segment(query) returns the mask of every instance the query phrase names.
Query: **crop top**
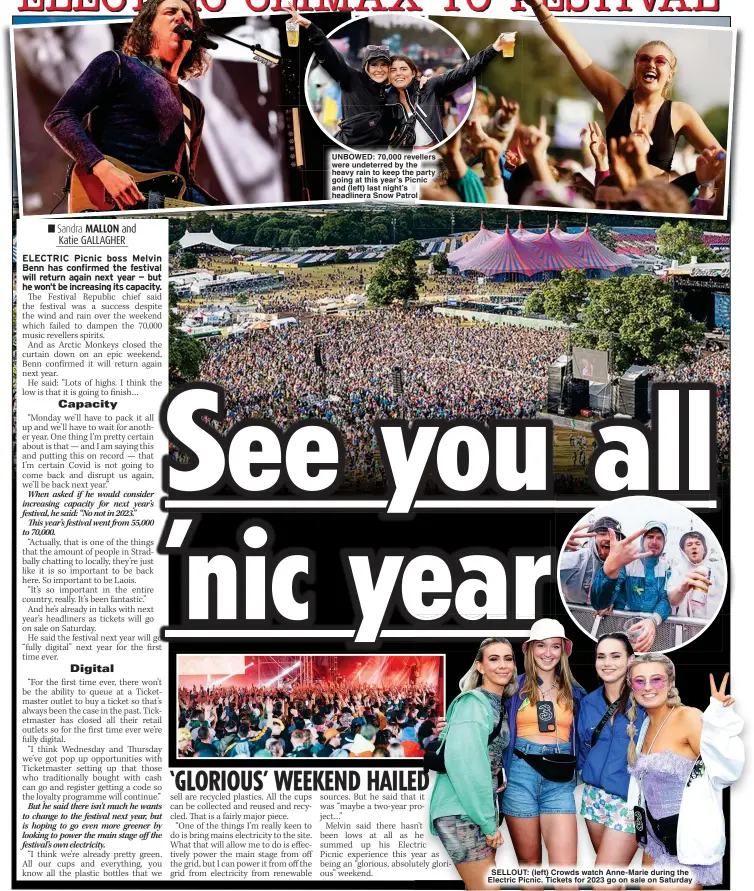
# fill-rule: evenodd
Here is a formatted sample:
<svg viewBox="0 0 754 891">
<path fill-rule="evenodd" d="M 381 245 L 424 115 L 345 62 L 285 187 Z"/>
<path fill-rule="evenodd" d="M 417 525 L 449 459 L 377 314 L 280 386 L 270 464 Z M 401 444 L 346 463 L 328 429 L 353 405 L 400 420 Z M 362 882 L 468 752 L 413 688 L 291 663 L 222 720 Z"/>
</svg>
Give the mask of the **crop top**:
<svg viewBox="0 0 754 891">
<path fill-rule="evenodd" d="M 679 136 L 673 132 L 671 119 L 672 109 L 672 101 L 666 99 L 660 107 L 657 113 L 651 134 L 652 142 L 647 158 L 647 163 L 670 173 Z M 619 140 L 621 136 L 629 136 L 632 132 L 631 119 L 635 103 L 633 91 L 629 90 L 617 107 L 606 128 L 606 138 L 609 143 L 612 138 Z"/>
<path fill-rule="evenodd" d="M 529 703 L 528 699 L 524 699 L 517 713 L 516 722 L 516 734 L 518 738 L 534 737 L 542 733 L 539 728 L 537 716 L 536 705 Z M 559 702 L 554 702 L 557 727 L 557 732 L 551 731 L 554 740 L 569 741 L 573 720 L 573 711 L 565 707 Z"/>
</svg>

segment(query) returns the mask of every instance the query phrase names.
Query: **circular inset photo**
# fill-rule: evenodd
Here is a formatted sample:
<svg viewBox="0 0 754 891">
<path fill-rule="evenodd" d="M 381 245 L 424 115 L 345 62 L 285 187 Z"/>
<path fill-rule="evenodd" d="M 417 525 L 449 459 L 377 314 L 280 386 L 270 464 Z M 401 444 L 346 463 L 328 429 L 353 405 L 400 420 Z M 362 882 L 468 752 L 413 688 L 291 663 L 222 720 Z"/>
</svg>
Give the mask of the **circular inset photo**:
<svg viewBox="0 0 754 891">
<path fill-rule="evenodd" d="M 475 99 L 475 79 L 491 64 L 499 64 L 515 35 L 500 35 L 495 43 L 470 58 L 458 40 L 443 27 L 425 18 L 408 15 L 376 14 L 347 22 L 326 35 L 315 25 L 294 11 L 291 22 L 297 23 L 313 54 L 306 73 L 306 96 L 310 111 L 321 127 L 334 141 L 355 151 L 383 148 L 418 150 L 436 147 L 451 137 L 468 117 Z"/>
<path fill-rule="evenodd" d="M 633 496 L 599 504 L 573 527 L 561 550 L 558 565 L 558 583 L 563 602 L 574 621 L 595 640 L 605 633 L 624 632 L 637 652 L 667 652 L 679 648 L 704 631 L 720 610 L 727 588 L 727 564 L 721 545 L 710 528 L 692 511 L 674 502 L 652 496 Z"/>
</svg>

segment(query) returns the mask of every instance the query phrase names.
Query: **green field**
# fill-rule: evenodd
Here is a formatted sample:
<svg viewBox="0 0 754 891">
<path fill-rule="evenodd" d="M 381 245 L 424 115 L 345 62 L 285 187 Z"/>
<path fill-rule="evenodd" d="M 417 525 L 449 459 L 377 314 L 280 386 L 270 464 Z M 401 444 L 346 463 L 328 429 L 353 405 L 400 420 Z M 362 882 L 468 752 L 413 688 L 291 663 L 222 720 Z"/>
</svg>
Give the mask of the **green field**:
<svg viewBox="0 0 754 891">
<path fill-rule="evenodd" d="M 586 453 L 587 466 L 592 453 L 593 435 L 582 431 L 573 431 L 568 428 L 555 426 L 554 431 L 555 437 L 553 453 L 554 474 L 567 474 L 573 477 L 582 478 L 586 477 L 586 469 L 578 462 L 578 455 L 579 449 L 570 444 L 569 439 L 571 435 L 577 436 L 587 440 Z M 572 462 L 575 453 L 577 457 L 577 463 Z"/>
</svg>

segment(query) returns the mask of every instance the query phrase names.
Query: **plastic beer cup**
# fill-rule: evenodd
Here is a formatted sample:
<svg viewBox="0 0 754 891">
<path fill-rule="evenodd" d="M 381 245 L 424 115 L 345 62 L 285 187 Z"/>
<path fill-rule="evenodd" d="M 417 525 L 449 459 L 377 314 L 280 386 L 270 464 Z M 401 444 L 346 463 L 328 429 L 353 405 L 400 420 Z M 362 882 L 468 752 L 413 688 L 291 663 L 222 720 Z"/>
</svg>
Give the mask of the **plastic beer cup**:
<svg viewBox="0 0 754 891">
<path fill-rule="evenodd" d="M 289 19 L 285 24 L 287 44 L 290 47 L 299 47 L 299 24 Z"/>
<path fill-rule="evenodd" d="M 503 32 L 503 58 L 510 58 L 514 57 L 515 43 L 517 32 Z"/>
<path fill-rule="evenodd" d="M 623 623 L 623 630 L 633 645 L 641 635 L 642 629 L 631 630 L 633 626 L 643 621 L 645 617 L 641 616 L 634 616 Z"/>
</svg>

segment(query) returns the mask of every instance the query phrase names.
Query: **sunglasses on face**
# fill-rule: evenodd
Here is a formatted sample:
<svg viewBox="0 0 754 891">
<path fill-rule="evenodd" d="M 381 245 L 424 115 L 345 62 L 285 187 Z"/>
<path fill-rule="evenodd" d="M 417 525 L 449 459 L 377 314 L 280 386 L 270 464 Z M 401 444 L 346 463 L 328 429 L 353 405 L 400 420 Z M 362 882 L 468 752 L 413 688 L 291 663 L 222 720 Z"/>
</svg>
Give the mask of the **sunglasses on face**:
<svg viewBox="0 0 754 891">
<path fill-rule="evenodd" d="M 640 54 L 637 58 L 638 63 L 646 65 L 653 62 L 658 67 L 663 67 L 669 64 L 669 60 L 665 56 L 661 55 L 654 57 L 647 54 Z"/>
<path fill-rule="evenodd" d="M 656 690 L 660 690 L 667 684 L 668 678 L 665 676 L 654 676 L 649 679 L 649 687 Z M 647 683 L 645 678 L 641 677 L 631 678 L 631 687 L 636 691 L 643 691 L 647 689 Z"/>
</svg>

